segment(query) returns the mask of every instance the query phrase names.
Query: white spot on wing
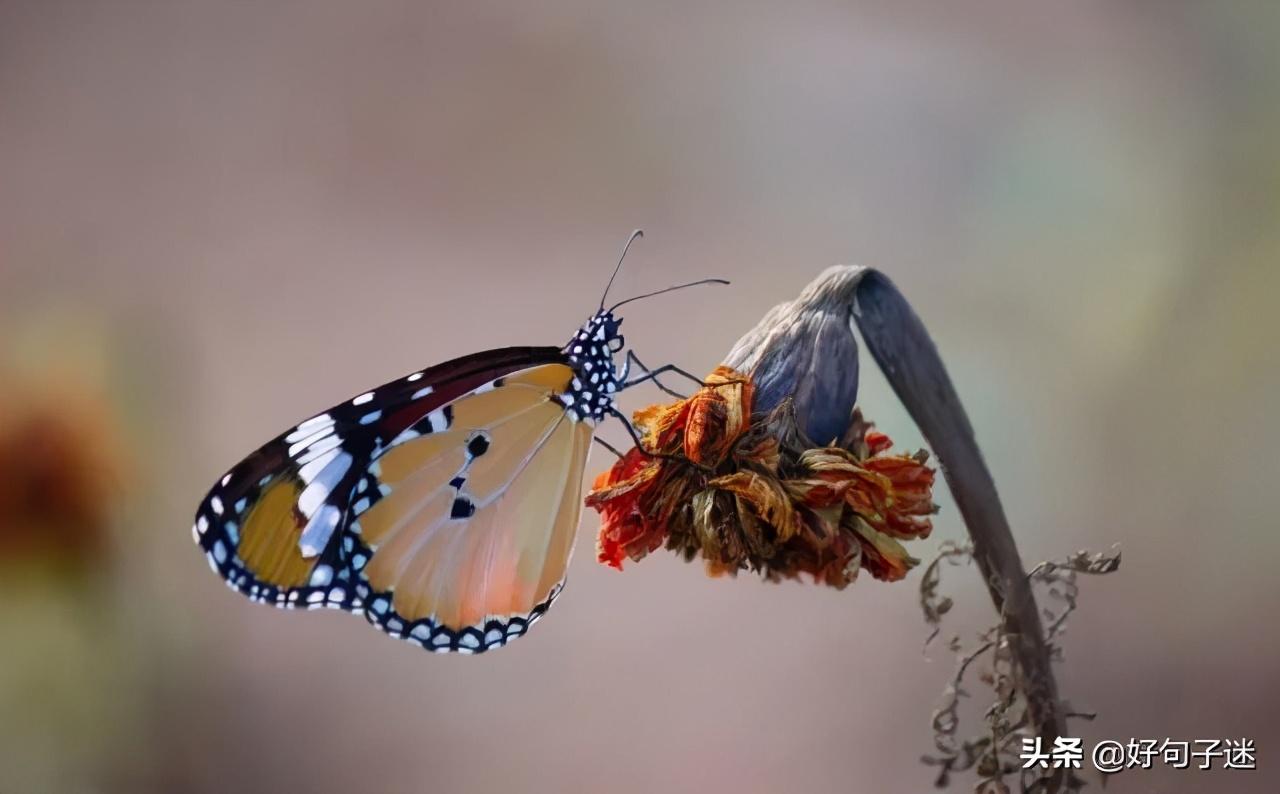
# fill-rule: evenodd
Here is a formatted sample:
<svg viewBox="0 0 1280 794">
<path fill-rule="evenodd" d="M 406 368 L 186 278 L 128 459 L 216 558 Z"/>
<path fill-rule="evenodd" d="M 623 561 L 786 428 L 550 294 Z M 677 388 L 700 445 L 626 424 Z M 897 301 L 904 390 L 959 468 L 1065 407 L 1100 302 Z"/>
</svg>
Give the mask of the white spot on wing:
<svg viewBox="0 0 1280 794">
<path fill-rule="evenodd" d="M 308 483 L 312 482 L 321 471 L 335 458 L 340 454 L 339 450 L 333 449 L 322 454 L 321 456 L 309 461 L 299 469 L 299 476 L 303 481 Z"/>
<path fill-rule="evenodd" d="M 304 437 L 324 427 L 333 425 L 334 421 L 327 413 L 323 413 L 304 422 L 298 425 L 294 431 L 287 436 L 285 440 L 292 442 Z"/>
<path fill-rule="evenodd" d="M 341 516 L 340 510 L 332 505 L 325 505 L 307 523 L 299 539 L 299 546 L 302 556 L 306 558 L 314 557 L 320 554 L 326 546 Z"/>
<path fill-rule="evenodd" d="M 333 427 L 326 427 L 308 434 L 294 441 L 290 446 L 287 453 L 290 457 L 294 457 L 305 450 L 313 444 L 332 434 Z M 290 436 L 285 439 L 289 440 Z"/>
<path fill-rule="evenodd" d="M 434 393 L 434 388 L 431 386 L 426 386 L 416 391 L 411 395 L 411 399 L 416 400 Z"/>
<path fill-rule="evenodd" d="M 365 404 L 371 401 L 374 396 L 374 392 L 370 391 L 362 394 L 352 399 L 351 404 L 357 406 Z"/>
<path fill-rule="evenodd" d="M 427 419 L 432 432 L 435 433 L 448 429 L 448 424 L 443 407 L 428 414 Z"/>
<path fill-rule="evenodd" d="M 300 464 L 305 464 L 310 462 L 338 446 L 341 444 L 342 440 L 339 435 L 334 434 L 323 438 L 315 442 L 303 453 L 296 458 Z"/>
<path fill-rule="evenodd" d="M 393 439 L 389 447 L 392 447 L 420 437 L 421 434 L 411 428 L 406 428 Z"/>
<path fill-rule="evenodd" d="M 352 456 L 347 453 L 338 454 L 335 450 L 327 466 L 311 477 L 304 477 L 309 484 L 298 497 L 298 505 L 300 510 L 309 517 L 313 516 L 315 510 L 336 486 L 349 469 L 352 462 Z M 317 459 L 310 465 L 322 463 Z"/>
<path fill-rule="evenodd" d="M 327 565 L 320 565 L 315 568 L 312 574 L 309 582 L 311 586 L 323 586 L 327 585 L 332 581 L 333 575 L 333 569 Z"/>
</svg>

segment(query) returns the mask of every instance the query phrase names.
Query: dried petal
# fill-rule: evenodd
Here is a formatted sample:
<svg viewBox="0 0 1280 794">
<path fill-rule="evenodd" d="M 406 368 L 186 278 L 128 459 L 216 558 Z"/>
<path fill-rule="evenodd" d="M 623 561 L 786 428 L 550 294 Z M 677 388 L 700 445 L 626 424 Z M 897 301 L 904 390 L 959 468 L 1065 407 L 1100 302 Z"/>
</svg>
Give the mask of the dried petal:
<svg viewBox="0 0 1280 794">
<path fill-rule="evenodd" d="M 854 411 L 848 422 L 846 446 L 810 447 L 789 402 L 763 416 L 751 414 L 752 383 L 723 366 L 710 375 L 706 386 L 686 400 L 637 412 L 633 418 L 646 444 L 646 452 L 634 449 L 598 478 L 586 502 L 602 514 L 597 554 L 601 562 L 621 568 L 623 558 L 640 559 L 663 544 L 689 559 L 700 555 L 710 575 L 732 574 L 743 569 L 758 570 L 771 580 L 811 575 L 815 581 L 838 588 L 848 586 L 864 566 L 879 580 L 899 580 L 916 562 L 895 539 L 927 535 L 930 528 L 932 474 L 923 457 L 889 455 L 890 442 Z"/>
<path fill-rule="evenodd" d="M 863 565 L 875 578 L 887 581 L 896 581 L 902 579 L 911 568 L 918 564 L 919 560 L 911 556 L 900 543 L 887 535 L 878 531 L 860 518 L 855 518 L 853 524 L 861 545 Z"/>
<path fill-rule="evenodd" d="M 757 516 L 773 528 L 778 540 L 786 541 L 797 533 L 797 520 L 791 500 L 782 483 L 772 477 L 751 472 L 739 472 L 712 480 L 706 486 L 735 494 Z"/>
<path fill-rule="evenodd" d="M 708 387 L 701 389 L 688 400 L 688 411 L 684 436 L 684 450 L 689 459 L 697 463 L 714 466 L 720 463 L 747 427 L 750 420 L 753 390 L 750 383 L 726 367 L 719 367 L 707 379 Z"/>
</svg>

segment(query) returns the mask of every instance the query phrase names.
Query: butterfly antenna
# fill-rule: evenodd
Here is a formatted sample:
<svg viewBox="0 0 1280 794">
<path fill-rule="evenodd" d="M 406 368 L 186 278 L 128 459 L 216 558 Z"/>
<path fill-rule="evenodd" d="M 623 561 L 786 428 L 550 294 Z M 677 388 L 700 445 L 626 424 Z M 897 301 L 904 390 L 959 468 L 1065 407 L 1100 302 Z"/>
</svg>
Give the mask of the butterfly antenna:
<svg viewBox="0 0 1280 794">
<path fill-rule="evenodd" d="M 643 237 L 643 229 L 636 229 L 632 233 L 626 243 L 613 272 L 610 278 L 600 302 L 600 310 L 603 310 L 605 301 L 609 291 L 633 242 L 637 239 Z"/>
<path fill-rule="evenodd" d="M 611 312 L 628 303 L 678 290 L 701 285 L 712 284 L 727 285 L 731 283 L 727 280 L 718 278 L 710 278 L 668 287 L 663 289 L 629 298 L 613 305 L 609 310 Z"/>
</svg>

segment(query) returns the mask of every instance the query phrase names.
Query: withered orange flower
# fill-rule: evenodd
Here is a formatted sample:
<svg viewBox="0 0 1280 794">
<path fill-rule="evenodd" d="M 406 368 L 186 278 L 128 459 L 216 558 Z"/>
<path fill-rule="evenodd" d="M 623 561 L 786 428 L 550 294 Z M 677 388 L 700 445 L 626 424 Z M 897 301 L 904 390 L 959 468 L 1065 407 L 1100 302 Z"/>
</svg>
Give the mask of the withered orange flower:
<svg viewBox="0 0 1280 794">
<path fill-rule="evenodd" d="M 117 502 L 124 466 L 119 447 L 111 433 L 112 423 L 105 404 L 98 397 L 56 390 L 28 393 L 8 388 L 0 393 L 0 564 L 16 559 L 50 558 L 79 565 L 99 564 L 108 538 L 110 519 Z"/>
<path fill-rule="evenodd" d="M 871 427 L 856 409 L 844 439 L 824 448 L 813 445 L 797 426 L 790 401 L 753 420 L 753 383 L 735 371 L 722 365 L 707 378 L 707 385 L 686 400 L 640 409 L 632 418 L 645 448 L 634 448 L 598 477 L 586 501 L 602 515 L 597 550 L 599 561 L 620 569 L 625 558 L 638 560 L 664 545 L 690 559 L 700 555 L 713 575 L 752 569 L 773 580 L 809 574 L 817 581 L 840 589 L 847 586 L 864 567 L 875 579 L 900 580 L 917 562 L 898 541 L 926 537 L 931 530 L 933 470 L 926 465 L 927 452 L 906 456 L 890 454 L 891 440 Z"/>
</svg>

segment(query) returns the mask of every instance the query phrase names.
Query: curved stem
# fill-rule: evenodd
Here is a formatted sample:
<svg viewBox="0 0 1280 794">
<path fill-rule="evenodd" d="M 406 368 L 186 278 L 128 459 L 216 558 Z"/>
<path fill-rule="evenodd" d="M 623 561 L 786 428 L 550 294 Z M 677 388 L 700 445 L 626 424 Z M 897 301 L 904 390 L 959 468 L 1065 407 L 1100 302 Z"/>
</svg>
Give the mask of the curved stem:
<svg viewBox="0 0 1280 794">
<path fill-rule="evenodd" d="M 857 286 L 854 316 L 866 345 L 936 455 L 973 542 L 974 554 L 1017 664 L 1018 685 L 1027 700 L 1028 712 L 1037 733 L 1049 747 L 1065 728 L 1039 610 L 990 472 L 984 461 L 967 416 L 929 334 L 904 297 L 887 277 L 873 270 L 865 270 Z M 1063 770 L 1055 770 L 1042 789 L 1054 793 L 1062 788 Z"/>
</svg>

